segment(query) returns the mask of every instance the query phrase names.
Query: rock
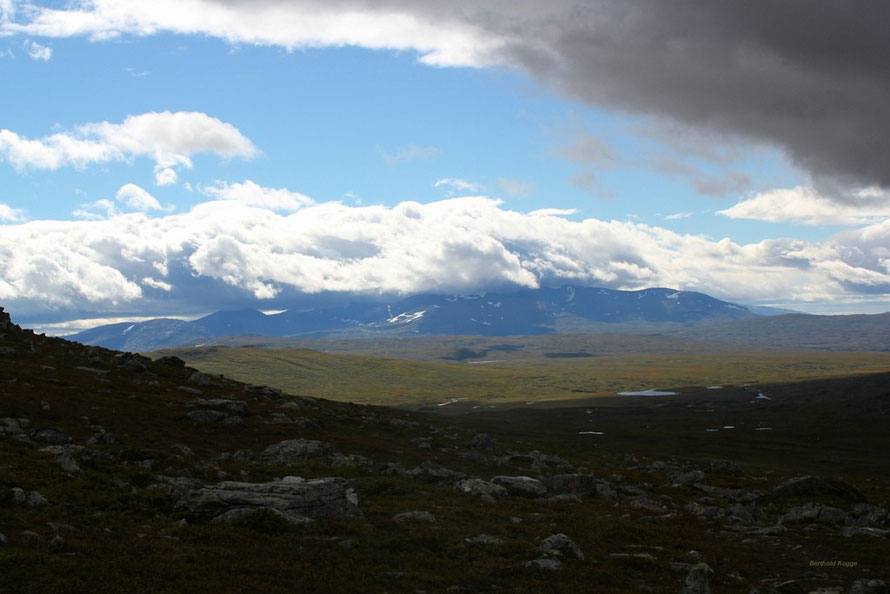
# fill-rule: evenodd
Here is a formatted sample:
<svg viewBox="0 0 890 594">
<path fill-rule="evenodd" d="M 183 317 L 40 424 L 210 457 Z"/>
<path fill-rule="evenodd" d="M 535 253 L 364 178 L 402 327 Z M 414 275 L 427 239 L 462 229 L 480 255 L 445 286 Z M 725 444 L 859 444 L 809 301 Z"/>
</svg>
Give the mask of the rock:
<svg viewBox="0 0 890 594">
<path fill-rule="evenodd" d="M 545 484 L 548 492 L 552 495 L 564 495 L 568 494 L 581 495 L 597 495 L 597 482 L 594 476 L 589 474 L 557 474 L 546 479 Z"/>
<path fill-rule="evenodd" d="M 239 400 L 225 399 L 221 398 L 215 399 L 201 399 L 200 398 L 191 401 L 186 405 L 190 407 L 205 407 L 211 409 L 222 411 L 239 416 L 249 416 L 249 411 L 248 406 L 246 402 Z"/>
<path fill-rule="evenodd" d="M 180 443 L 176 443 L 171 446 L 171 450 L 172 450 L 178 455 L 182 457 L 192 457 L 195 455 L 193 450 L 185 444 Z"/>
<path fill-rule="evenodd" d="M 485 502 L 494 503 L 496 498 L 502 498 L 508 496 L 507 490 L 502 486 L 476 478 L 460 480 L 455 486 L 455 490 L 467 494 L 481 497 Z"/>
<path fill-rule="evenodd" d="M 433 437 L 427 437 L 423 438 L 421 437 L 409 439 L 409 442 L 415 447 L 421 449 L 431 449 L 433 444 Z"/>
<path fill-rule="evenodd" d="M 710 472 L 714 472 L 730 474 L 740 474 L 742 470 L 741 466 L 734 462 L 727 460 L 712 460 L 707 463 L 706 470 Z"/>
<path fill-rule="evenodd" d="M 60 550 L 64 547 L 65 543 L 63 536 L 57 535 L 53 538 L 52 538 L 48 545 L 50 551 L 56 552 Z"/>
<path fill-rule="evenodd" d="M 447 484 L 452 484 L 465 478 L 467 474 L 456 472 L 429 461 L 425 461 L 418 466 L 408 471 L 408 476 L 414 479 L 426 482 L 431 482 Z"/>
<path fill-rule="evenodd" d="M 671 485 L 686 485 L 701 484 L 706 482 L 706 475 L 700 470 L 692 470 L 688 471 L 674 471 L 668 473 L 668 479 Z"/>
<path fill-rule="evenodd" d="M 219 383 L 206 374 L 196 371 L 190 375 L 187 381 L 192 384 L 204 387 L 210 387 L 219 386 Z"/>
<path fill-rule="evenodd" d="M 889 517 L 886 509 L 871 505 L 859 503 L 852 506 L 851 510 L 846 519 L 847 524 L 862 526 L 879 526 L 888 524 Z"/>
<path fill-rule="evenodd" d="M 472 544 L 497 545 L 501 545 L 503 541 L 499 538 L 484 533 L 473 537 L 466 538 L 465 542 Z"/>
<path fill-rule="evenodd" d="M 853 582 L 850 587 L 849 594 L 890 594 L 890 586 L 882 580 L 876 579 L 861 579 Z"/>
<path fill-rule="evenodd" d="M 27 435 L 25 435 L 25 429 L 30 425 L 30 421 L 24 418 L 3 417 L 5 418 L 0 418 L 0 436 L 5 437 L 12 437 L 28 439 Z"/>
<path fill-rule="evenodd" d="M 848 526 L 843 528 L 841 532 L 842 536 L 847 537 L 859 536 L 862 535 L 883 538 L 887 538 L 890 534 L 890 530 L 886 529 L 880 529 L 871 527 L 859 526 Z"/>
<path fill-rule="evenodd" d="M 477 433 L 467 444 L 468 447 L 475 450 L 488 451 L 494 451 L 496 448 L 496 444 L 492 438 L 486 433 Z"/>
<path fill-rule="evenodd" d="M 104 369 L 100 369 L 92 367 L 82 366 L 76 366 L 75 369 L 86 372 L 96 375 L 100 376 L 104 376 L 108 375 L 109 371 Z M 102 364 L 102 361 L 97 362 Z"/>
<path fill-rule="evenodd" d="M 29 507 L 43 507 L 49 503 L 46 497 L 36 491 L 29 491 L 27 492 L 20 488 L 16 487 L 11 489 L 7 497 L 8 504 Z"/>
<path fill-rule="evenodd" d="M 706 563 L 698 563 L 688 572 L 685 582 L 685 587 L 681 590 L 681 594 L 711 594 L 710 581 L 714 575 L 713 571 Z"/>
<path fill-rule="evenodd" d="M 838 479 L 827 479 L 811 476 L 805 476 L 791 479 L 782 483 L 771 490 L 761 498 L 765 501 L 775 501 L 795 497 L 818 497 L 822 496 L 839 498 L 852 503 L 869 503 L 865 495 L 858 487 Z"/>
<path fill-rule="evenodd" d="M 226 523 L 230 524 L 250 520 L 250 518 L 258 514 L 269 514 L 291 525 L 300 526 L 311 523 L 313 520 L 304 516 L 273 508 L 267 507 L 238 507 L 227 511 L 213 518 L 209 523 Z"/>
<path fill-rule="evenodd" d="M 256 456 L 256 461 L 268 464 L 284 465 L 294 463 L 304 459 L 328 455 L 334 452 L 333 446 L 328 442 L 300 439 L 286 440 L 270 446 Z"/>
<path fill-rule="evenodd" d="M 186 386 L 177 386 L 177 390 L 178 390 L 185 393 L 197 395 L 201 395 L 202 393 L 201 391 L 195 388 L 190 387 Z"/>
<path fill-rule="evenodd" d="M 631 560 L 638 561 L 644 561 L 650 563 L 654 563 L 657 561 L 657 557 L 649 553 L 644 552 L 642 553 L 610 553 L 609 557 L 613 559 L 631 561 Z"/>
<path fill-rule="evenodd" d="M 782 522 L 817 522 L 833 524 L 842 524 L 846 520 L 847 514 L 841 509 L 816 503 L 808 503 L 803 505 L 794 507 L 789 510 L 782 517 Z"/>
<path fill-rule="evenodd" d="M 124 353 L 116 356 L 114 362 L 116 366 L 123 370 L 136 373 L 142 373 L 147 371 L 147 367 L 145 363 L 149 361 L 148 359 L 129 353 Z"/>
<path fill-rule="evenodd" d="M 0 346 L 0 356 L 14 356 L 16 353 L 15 349 L 11 347 L 5 346 Z"/>
<path fill-rule="evenodd" d="M 189 419 L 196 422 L 215 423 L 219 423 L 229 418 L 229 415 L 221 411 L 205 409 L 200 409 L 198 410 L 191 411 L 184 416 Z"/>
<path fill-rule="evenodd" d="M 362 517 L 356 494 L 346 479 L 337 477 L 306 480 L 296 477 L 286 477 L 282 480 L 264 483 L 224 482 L 188 492 L 176 502 L 176 508 L 186 513 L 189 523 L 206 523 L 227 512 L 237 509 L 273 509 L 298 517 L 315 518 L 331 517 L 349 519 Z"/>
<path fill-rule="evenodd" d="M 756 509 L 753 504 L 748 507 L 741 504 L 737 503 L 730 506 L 727 510 L 727 521 L 734 524 L 751 525 L 757 523 L 756 516 Z"/>
<path fill-rule="evenodd" d="M 505 488 L 509 495 L 522 497 L 533 498 L 541 497 L 547 494 L 547 489 L 540 481 L 526 476 L 494 476 L 490 482 Z"/>
<path fill-rule="evenodd" d="M 436 518 L 432 513 L 424 511 L 410 511 L 397 514 L 392 519 L 397 523 L 402 524 L 414 522 L 427 523 L 436 523 Z"/>
<path fill-rule="evenodd" d="M 561 562 L 557 559 L 551 558 L 543 558 L 529 561 L 522 563 L 521 567 L 529 569 L 556 570 L 560 570 L 562 566 Z"/>
<path fill-rule="evenodd" d="M 545 538 L 541 542 L 538 547 L 538 551 L 547 557 L 564 557 L 573 558 L 579 560 L 584 560 L 584 556 L 581 550 L 577 546 L 569 537 L 562 533 L 558 533 Z"/>
<path fill-rule="evenodd" d="M 156 360 L 155 362 L 163 365 L 177 368 L 181 368 L 185 367 L 186 363 L 184 360 L 176 356 L 163 356 Z"/>
<path fill-rule="evenodd" d="M 30 435 L 32 440 L 53 445 L 59 445 L 68 443 L 68 438 L 60 428 L 54 427 L 45 427 L 33 431 Z"/>
<path fill-rule="evenodd" d="M 0 533 L 0 545 L 7 545 L 8 543 L 9 542 L 7 537 L 2 533 Z"/>
</svg>

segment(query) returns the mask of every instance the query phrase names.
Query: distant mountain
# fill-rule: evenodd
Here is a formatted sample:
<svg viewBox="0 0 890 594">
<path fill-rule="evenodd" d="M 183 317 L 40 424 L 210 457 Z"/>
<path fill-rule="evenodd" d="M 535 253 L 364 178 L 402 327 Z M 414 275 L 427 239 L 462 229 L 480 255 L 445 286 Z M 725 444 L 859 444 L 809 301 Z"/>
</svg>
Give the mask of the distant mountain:
<svg viewBox="0 0 890 594">
<path fill-rule="evenodd" d="M 102 326 L 73 335 L 72 340 L 128 351 L 147 351 L 169 346 L 198 344 L 214 337 L 236 335 L 283 336 L 323 335 L 333 333 L 340 335 L 473 335 L 496 336 L 544 334 L 560 331 L 583 331 L 592 327 L 607 328 L 623 324 L 652 325 L 692 325 L 744 319 L 755 315 L 745 307 L 719 300 L 701 293 L 658 288 L 635 291 L 625 291 L 573 286 L 564 286 L 473 296 L 417 295 L 388 304 L 359 300 L 347 306 L 330 307 L 321 301 L 314 307 L 268 315 L 255 310 L 221 311 L 190 322 L 167 319 L 152 320 L 148 322 Z"/>
<path fill-rule="evenodd" d="M 688 338 L 713 340 L 762 347 L 771 347 L 787 349 L 853 350 L 890 351 L 890 313 L 823 316 L 819 315 L 793 314 L 764 317 L 755 317 L 701 327 L 676 330 L 674 334 Z"/>
</svg>

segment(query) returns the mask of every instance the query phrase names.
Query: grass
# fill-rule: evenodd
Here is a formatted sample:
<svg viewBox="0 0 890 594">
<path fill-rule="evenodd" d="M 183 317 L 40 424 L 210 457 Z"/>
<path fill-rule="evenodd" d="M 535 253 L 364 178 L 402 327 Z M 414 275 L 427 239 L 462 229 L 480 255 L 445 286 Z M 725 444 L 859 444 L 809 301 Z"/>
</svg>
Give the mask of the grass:
<svg viewBox="0 0 890 594">
<path fill-rule="evenodd" d="M 454 398 L 486 404 L 498 404 L 569 399 L 585 396 L 606 396 L 629 390 L 716 385 L 743 385 L 776 382 L 789 382 L 890 371 L 890 353 L 757 352 L 639 353 L 617 353 L 588 357 L 549 358 L 546 350 L 521 359 L 515 351 L 508 351 L 512 356 L 496 363 L 444 363 L 294 349 L 231 347 L 216 346 L 162 351 L 181 357 L 202 370 L 248 382 L 278 386 L 289 392 L 358 403 L 405 407 L 440 404 Z"/>
</svg>

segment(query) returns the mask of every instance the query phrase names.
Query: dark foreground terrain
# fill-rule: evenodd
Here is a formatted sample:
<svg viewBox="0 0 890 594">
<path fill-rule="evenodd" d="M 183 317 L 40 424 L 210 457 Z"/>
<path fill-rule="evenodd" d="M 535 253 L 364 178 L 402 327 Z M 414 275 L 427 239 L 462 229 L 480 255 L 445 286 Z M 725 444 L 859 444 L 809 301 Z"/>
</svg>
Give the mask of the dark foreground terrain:
<svg viewBox="0 0 890 594">
<path fill-rule="evenodd" d="M 0 589 L 12 592 L 691 592 L 871 593 L 888 591 L 890 471 L 886 456 L 890 422 L 890 374 L 747 387 L 678 387 L 672 396 L 602 398 L 491 409 L 459 401 L 432 414 L 322 400 L 202 374 L 173 356 L 155 360 L 35 335 L 11 324 L 0 309 Z"/>
</svg>

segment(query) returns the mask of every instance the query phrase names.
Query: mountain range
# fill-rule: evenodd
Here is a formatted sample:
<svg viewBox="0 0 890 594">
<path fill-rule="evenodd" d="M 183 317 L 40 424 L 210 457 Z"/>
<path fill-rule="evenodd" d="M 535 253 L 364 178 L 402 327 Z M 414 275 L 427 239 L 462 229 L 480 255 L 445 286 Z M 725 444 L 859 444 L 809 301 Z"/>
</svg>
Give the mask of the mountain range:
<svg viewBox="0 0 890 594">
<path fill-rule="evenodd" d="M 359 299 L 345 306 L 329 307 L 322 298 L 316 304 L 269 315 L 253 309 L 217 312 L 192 321 L 163 318 L 143 322 L 106 325 L 83 331 L 68 337 L 79 342 L 130 351 L 147 351 L 170 346 L 198 344 L 217 337 L 236 335 L 253 335 L 282 337 L 331 336 L 350 337 L 376 335 L 397 336 L 424 335 L 474 335 L 491 336 L 534 335 L 558 332 L 576 332 L 633 326 L 690 326 L 760 317 L 746 307 L 714 298 L 702 293 L 661 288 L 627 291 L 566 285 L 558 288 L 543 288 L 470 296 L 440 295 L 415 295 L 389 303 Z"/>
</svg>

